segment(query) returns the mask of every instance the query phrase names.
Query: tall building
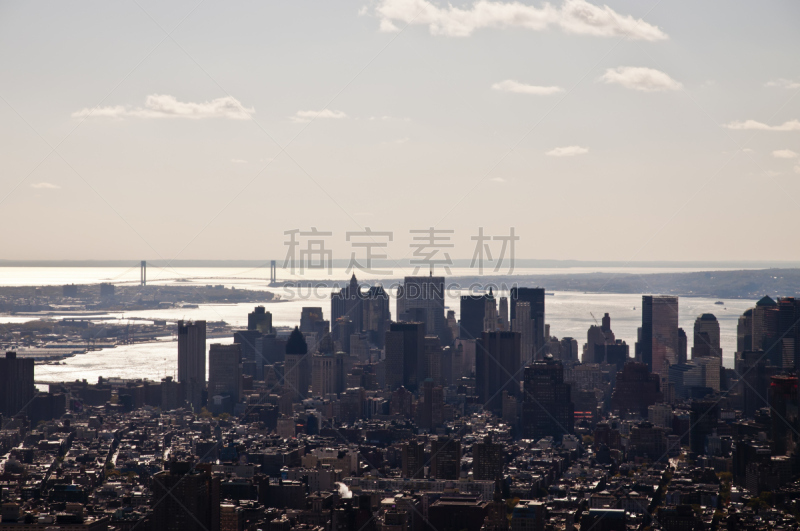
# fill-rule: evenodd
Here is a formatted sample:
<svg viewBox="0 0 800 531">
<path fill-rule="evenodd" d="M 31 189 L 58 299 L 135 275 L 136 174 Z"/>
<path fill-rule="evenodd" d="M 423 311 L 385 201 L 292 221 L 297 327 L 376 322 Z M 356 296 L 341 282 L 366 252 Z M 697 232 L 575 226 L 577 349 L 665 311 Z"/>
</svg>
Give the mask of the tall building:
<svg viewBox="0 0 800 531">
<path fill-rule="evenodd" d="M 300 331 L 298 327 L 294 328 L 287 341 L 284 368 L 284 389 L 288 391 L 294 402 L 307 398 L 311 377 L 311 366 L 308 356 L 308 345 L 303 335 Z"/>
<path fill-rule="evenodd" d="M 153 501 L 151 521 L 153 528 L 165 531 L 211 531 L 219 528 L 219 479 L 213 480 L 207 474 L 191 468 L 191 462 L 172 462 L 169 470 L 155 474 L 152 479 Z M 214 526 L 215 515 L 217 520 Z"/>
<path fill-rule="evenodd" d="M 525 366 L 535 359 L 534 336 L 534 323 L 531 317 L 531 307 L 529 302 L 525 301 L 517 301 L 515 305 L 515 316 L 512 320 L 511 325 L 511 329 L 520 334 L 521 364 Z"/>
<path fill-rule="evenodd" d="M 263 306 L 256 306 L 254 311 L 248 314 L 248 330 L 253 331 L 257 331 L 263 334 L 268 334 L 273 333 L 272 320 L 272 314 L 266 311 Z"/>
<path fill-rule="evenodd" d="M 795 451 L 800 431 L 800 418 L 798 414 L 800 395 L 798 395 L 798 377 L 794 375 L 776 375 L 771 378 L 769 397 L 772 413 L 771 418 L 772 422 L 771 437 L 773 441 L 773 454 L 778 455 L 790 454 Z"/>
<path fill-rule="evenodd" d="M 362 331 L 366 332 L 370 342 L 380 348 L 384 348 L 385 333 L 391 321 L 391 316 L 389 300 L 389 295 L 381 285 L 370 287 L 368 291 L 362 296 L 363 316 L 362 320 L 363 326 Z"/>
<path fill-rule="evenodd" d="M 444 277 L 435 276 L 413 276 L 405 277 L 403 286 L 397 290 L 397 320 L 402 321 L 409 321 L 416 320 L 424 312 L 424 319 L 427 334 L 437 335 L 443 344 L 449 344 L 451 340 L 445 318 L 445 281 Z"/>
<path fill-rule="evenodd" d="M 664 380 L 668 377 L 668 365 L 678 363 L 679 349 L 678 316 L 678 297 L 672 296 L 659 296 L 643 295 L 642 300 L 642 326 L 639 350 L 642 361 L 650 367 L 651 372 L 656 373 Z"/>
<path fill-rule="evenodd" d="M 518 396 L 522 364 L 520 358 L 520 334 L 516 332 L 497 332 L 483 332 L 476 345 L 476 391 L 479 402 L 484 404 L 485 408 L 498 415 L 502 415 L 502 394 L 504 390 L 508 392 L 509 396 Z"/>
<path fill-rule="evenodd" d="M 512 322 L 517 318 L 516 313 L 516 303 L 519 301 L 530 303 L 530 317 L 532 321 L 533 331 L 533 347 L 535 355 L 533 359 L 541 359 L 545 341 L 545 292 L 543 288 L 538 288 L 512 287 L 509 298 L 510 310 L 510 318 Z M 520 326 L 525 326 L 524 323 L 518 321 Z"/>
<path fill-rule="evenodd" d="M 241 349 L 239 344 L 234 343 L 229 345 L 217 344 L 212 344 L 209 349 L 209 374 L 208 391 L 209 397 L 220 395 L 229 395 L 233 403 L 239 403 L 241 396 L 242 362 Z"/>
<path fill-rule="evenodd" d="M 499 443 L 493 443 L 491 433 L 485 437 L 483 441 L 478 443 L 474 443 L 472 447 L 473 461 L 473 479 L 490 481 L 499 479 L 503 477 L 505 460 L 504 455 L 505 448 L 503 444 Z"/>
<path fill-rule="evenodd" d="M 402 447 L 402 477 L 409 478 L 420 479 L 424 477 L 425 457 L 424 444 L 414 441 L 406 443 Z"/>
<path fill-rule="evenodd" d="M 800 300 L 792 297 L 781 297 L 776 301 L 766 296 L 757 302 L 755 307 L 747 311 L 740 317 L 737 329 L 737 363 L 741 358 L 741 353 L 751 350 L 762 350 L 766 356 L 768 364 L 775 367 L 793 370 L 800 368 Z"/>
<path fill-rule="evenodd" d="M 484 323 L 486 304 L 485 300 L 489 295 L 483 294 L 479 295 L 473 294 L 460 296 L 460 317 L 459 322 L 460 326 L 459 339 L 476 339 L 480 337 L 484 329 Z"/>
<path fill-rule="evenodd" d="M 18 358 L 16 352 L 7 352 L 4 358 L 0 358 L 0 413 L 5 420 L 11 419 L 16 415 L 23 412 L 29 404 L 36 393 L 34 382 L 34 360 Z"/>
<path fill-rule="evenodd" d="M 636 362 L 627 362 L 616 377 L 616 384 L 612 394 L 612 408 L 621 411 L 637 412 L 644 417 L 648 414 L 648 407 L 659 402 L 663 402 L 664 397 L 661 391 L 661 377 L 651 372 L 647 364 Z"/>
<path fill-rule="evenodd" d="M 185 391 L 187 400 L 196 411 L 202 406 L 202 393 L 206 385 L 206 321 L 185 322 L 181 320 L 178 324 L 178 382 L 182 383 Z"/>
<path fill-rule="evenodd" d="M 509 324 L 510 326 L 509 315 L 509 302 L 507 297 L 500 297 L 499 305 L 498 324 L 498 329 L 502 331 L 510 331 Z"/>
<path fill-rule="evenodd" d="M 722 351 L 720 345 L 720 328 L 719 323 L 714 315 L 709 313 L 704 313 L 696 318 L 694 325 L 694 335 L 692 351 L 692 359 L 699 357 L 714 357 L 722 360 Z"/>
<path fill-rule="evenodd" d="M 555 440 L 560 441 L 564 434 L 572 433 L 574 429 L 574 406 L 571 399 L 571 386 L 564 382 L 564 371 L 562 362 L 553 359 L 551 355 L 547 355 L 544 360 L 534 362 L 524 369 L 524 384 L 522 434 L 524 439 L 538 439 L 551 435 Z"/>
<path fill-rule="evenodd" d="M 330 351 L 325 353 L 315 354 L 312 358 L 312 390 L 313 396 L 325 398 L 328 395 L 336 393 L 337 389 L 337 357 Z"/>
<path fill-rule="evenodd" d="M 385 335 L 386 369 L 386 384 L 391 392 L 402 386 L 413 393 L 418 391 L 425 372 L 424 343 L 424 334 L 425 326 L 421 323 L 400 322 L 402 323 L 392 323 Z"/>
<path fill-rule="evenodd" d="M 344 317 L 353 324 L 353 332 L 358 333 L 364 330 L 363 309 L 363 298 L 354 272 L 351 278 L 349 284 L 337 292 L 333 291 L 331 294 L 331 322 L 335 328 L 339 319 Z"/>
<path fill-rule="evenodd" d="M 423 400 L 420 418 L 420 428 L 432 431 L 444 423 L 444 395 L 442 386 L 434 385 L 434 383 L 430 378 L 423 382 Z"/>
<path fill-rule="evenodd" d="M 706 455 L 706 449 L 707 437 L 713 434 L 717 427 L 720 415 L 719 401 L 715 400 L 696 400 L 691 403 L 690 414 L 691 418 L 690 437 L 690 450 L 698 455 Z"/>
<path fill-rule="evenodd" d="M 483 331 L 488 332 L 499 331 L 499 316 L 497 306 L 497 302 L 492 293 L 492 288 L 484 301 L 485 306 L 484 311 L 484 318 Z"/>
<path fill-rule="evenodd" d="M 431 440 L 430 476 L 436 479 L 453 480 L 458 480 L 460 476 L 461 466 L 461 442 L 454 438 L 440 435 Z"/>
</svg>

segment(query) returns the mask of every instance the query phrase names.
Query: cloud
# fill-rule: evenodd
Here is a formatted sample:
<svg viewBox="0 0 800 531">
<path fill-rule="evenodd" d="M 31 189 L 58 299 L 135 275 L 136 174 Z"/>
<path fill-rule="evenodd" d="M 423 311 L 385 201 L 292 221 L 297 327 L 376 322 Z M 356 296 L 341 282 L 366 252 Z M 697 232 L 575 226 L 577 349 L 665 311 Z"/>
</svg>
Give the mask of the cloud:
<svg viewBox="0 0 800 531">
<path fill-rule="evenodd" d="M 794 172 L 800 174 L 800 164 L 796 164 L 794 168 Z"/>
<path fill-rule="evenodd" d="M 94 108 L 85 108 L 72 113 L 73 118 L 95 117 L 124 118 L 128 117 L 143 118 L 186 118 L 190 119 L 221 118 L 244 120 L 249 118 L 254 109 L 245 107 L 235 98 L 228 96 L 204 102 L 180 102 L 174 96 L 153 94 L 146 97 L 144 107 L 132 108 L 120 105 Z"/>
<path fill-rule="evenodd" d="M 600 7 L 589 3 L 585 0 L 566 0 L 557 8 L 546 2 L 539 8 L 514 1 L 510 2 L 478 0 L 467 8 L 455 7 L 449 4 L 445 7 L 440 7 L 427 0 L 379 0 L 374 12 L 380 19 L 380 31 L 399 31 L 395 22 L 428 26 L 430 34 L 452 37 L 467 37 L 479 28 L 520 28 L 541 31 L 554 27 L 559 28 L 566 33 L 608 37 L 626 37 L 633 40 L 657 41 L 669 38 L 660 28 L 628 15 L 621 15 L 607 6 Z"/>
<path fill-rule="evenodd" d="M 754 152 L 754 150 L 750 148 L 743 148 L 742 151 L 746 153 L 750 153 Z"/>
<path fill-rule="evenodd" d="M 331 119 L 340 119 L 348 117 L 344 112 L 327 109 L 325 109 L 321 111 L 298 111 L 294 116 L 290 117 L 291 120 L 298 123 L 306 123 L 316 118 Z"/>
<path fill-rule="evenodd" d="M 776 150 L 771 153 L 776 158 L 789 159 L 793 159 L 798 157 L 798 153 L 787 149 L 782 150 Z"/>
<path fill-rule="evenodd" d="M 496 177 L 492 178 L 492 181 L 500 183 L 505 183 L 506 181 L 504 178 L 500 177 Z"/>
<path fill-rule="evenodd" d="M 678 90 L 682 89 L 682 84 L 676 81 L 666 74 L 658 70 L 645 67 L 623 67 L 625 66 L 605 70 L 605 74 L 600 79 L 606 83 L 621 85 L 626 88 L 649 92 L 671 90 Z"/>
<path fill-rule="evenodd" d="M 494 83 L 491 88 L 495 90 L 516 93 L 535 95 L 549 95 L 563 91 L 563 89 L 557 86 L 538 86 L 521 83 L 514 80 L 509 79 L 496 83 Z"/>
<path fill-rule="evenodd" d="M 238 159 L 234 158 L 230 160 L 231 163 L 240 164 L 245 164 L 249 161 L 242 159 Z"/>
<path fill-rule="evenodd" d="M 574 145 L 572 146 L 558 147 L 544 153 L 549 156 L 561 157 L 581 155 L 589 152 L 588 148 L 581 147 L 581 146 Z"/>
<path fill-rule="evenodd" d="M 780 125 L 772 126 L 753 120 L 747 120 L 745 121 L 735 121 L 725 125 L 728 129 L 739 130 L 756 130 L 779 131 L 800 131 L 800 120 L 793 120 L 787 121 Z"/>
<path fill-rule="evenodd" d="M 796 89 L 800 88 L 800 82 L 781 78 L 774 80 L 770 81 L 765 84 L 766 87 L 776 87 L 790 89 Z"/>
<path fill-rule="evenodd" d="M 39 189 L 60 189 L 61 187 L 55 184 L 50 183 L 46 182 L 42 182 L 38 183 L 33 183 L 30 185 L 32 188 Z"/>
</svg>

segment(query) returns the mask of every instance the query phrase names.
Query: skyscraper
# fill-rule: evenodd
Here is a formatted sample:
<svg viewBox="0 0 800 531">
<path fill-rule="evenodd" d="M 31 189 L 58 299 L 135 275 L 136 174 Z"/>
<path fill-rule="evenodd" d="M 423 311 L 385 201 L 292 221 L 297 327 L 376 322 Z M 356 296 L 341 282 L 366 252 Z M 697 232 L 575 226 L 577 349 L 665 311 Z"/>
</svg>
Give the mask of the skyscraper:
<svg viewBox="0 0 800 531">
<path fill-rule="evenodd" d="M 358 282 L 354 273 L 353 274 L 348 285 L 342 288 L 340 291 L 331 293 L 331 322 L 335 328 L 339 318 L 346 317 L 353 325 L 353 332 L 358 333 L 364 330 L 364 320 L 363 297 Z"/>
<path fill-rule="evenodd" d="M 185 322 L 181 320 L 178 324 L 178 382 L 182 383 L 186 394 L 187 401 L 197 410 L 202 406 L 202 393 L 206 384 L 206 321 Z"/>
<path fill-rule="evenodd" d="M 209 397 L 220 395 L 229 395 L 233 403 L 238 403 L 241 397 L 242 358 L 240 344 L 233 343 L 228 345 L 218 344 L 212 344 L 209 349 L 209 378 L 208 389 Z"/>
<path fill-rule="evenodd" d="M 472 447 L 473 461 L 473 479 L 491 481 L 503 477 L 504 466 L 505 462 L 504 453 L 505 446 L 500 443 L 493 443 L 491 433 L 485 437 L 483 441 L 474 443 Z"/>
<path fill-rule="evenodd" d="M 385 336 L 386 368 L 386 384 L 391 392 L 402 386 L 415 394 L 418 390 L 425 371 L 424 344 L 424 332 L 425 328 L 422 323 L 392 323 Z"/>
<path fill-rule="evenodd" d="M 672 364 L 677 364 L 679 351 L 678 316 L 678 297 L 672 296 L 661 296 L 643 295 L 642 300 L 642 323 L 640 349 L 641 361 L 647 364 L 652 372 L 658 374 L 664 381 L 668 376 L 668 367 Z"/>
<path fill-rule="evenodd" d="M 485 408 L 498 415 L 502 415 L 502 392 L 506 390 L 509 396 L 517 396 L 519 392 L 520 373 L 522 367 L 520 357 L 520 334 L 516 332 L 483 332 L 476 346 L 476 391 L 480 402 L 484 404 Z"/>
<path fill-rule="evenodd" d="M 772 413 L 771 417 L 772 423 L 771 437 L 773 441 L 773 455 L 783 455 L 794 452 L 799 437 L 797 435 L 800 431 L 800 418 L 798 410 L 800 395 L 798 395 L 798 378 L 794 375 L 776 375 L 771 378 L 769 397 Z"/>
<path fill-rule="evenodd" d="M 257 331 L 263 334 L 269 334 L 273 332 L 272 323 L 272 315 L 270 312 L 266 312 L 264 306 L 256 306 L 254 311 L 248 314 L 248 330 L 253 331 Z"/>
<path fill-rule="evenodd" d="M 362 331 L 366 332 L 370 342 L 380 348 L 384 348 L 385 333 L 391 320 L 391 315 L 389 301 L 389 295 L 381 285 L 370 287 L 368 291 L 362 296 L 363 316 L 362 320 L 363 324 Z"/>
<path fill-rule="evenodd" d="M 426 328 L 426 333 L 439 336 L 440 341 L 444 344 L 449 344 L 451 340 L 445 319 L 445 304 L 444 299 L 445 281 L 444 277 L 435 276 L 413 276 L 405 277 L 403 286 L 397 290 L 397 319 L 403 321 L 417 319 L 414 310 L 419 310 L 424 312 Z"/>
<path fill-rule="evenodd" d="M 612 394 L 612 408 L 622 411 L 638 412 L 642 416 L 647 415 L 648 406 L 663 401 L 663 395 L 661 391 L 661 378 L 657 375 L 652 373 L 646 364 L 638 362 L 627 362 L 616 377 L 616 385 Z"/>
<path fill-rule="evenodd" d="M 287 390 L 294 401 L 299 401 L 305 399 L 308 393 L 311 377 L 311 365 L 308 358 L 308 348 L 306 340 L 298 327 L 295 327 L 286 343 L 286 349 L 284 369 L 284 389 Z"/>
<path fill-rule="evenodd" d="M 192 469 L 190 462 L 172 462 L 169 471 L 163 471 L 153 476 L 152 485 L 154 503 L 151 516 L 153 528 L 166 531 L 208 531 L 219 528 L 218 518 L 219 500 L 219 480 L 213 480 L 207 473 Z M 212 525 L 215 514 L 217 518 L 217 526 Z"/>
<path fill-rule="evenodd" d="M 555 440 L 560 441 L 564 434 L 572 433 L 574 428 L 574 406 L 571 399 L 571 386 L 564 382 L 563 362 L 555 360 L 548 354 L 544 360 L 534 362 L 525 368 L 524 375 L 523 416 L 522 429 L 523 438 L 532 439 L 538 439 L 551 435 Z"/>
<path fill-rule="evenodd" d="M 484 294 L 480 295 L 474 294 L 460 296 L 460 317 L 459 321 L 460 327 L 459 338 L 464 339 L 478 339 L 483 331 L 486 304 L 485 300 L 488 295 Z"/>
<path fill-rule="evenodd" d="M 431 465 L 430 474 L 434 479 L 456 480 L 460 478 L 461 462 L 461 442 L 454 438 L 439 435 L 431 441 Z"/>
<path fill-rule="evenodd" d="M 516 305 L 517 301 L 530 302 L 530 317 L 533 323 L 533 346 L 535 354 L 535 358 L 541 359 L 545 341 L 545 292 L 544 288 L 511 287 L 509 299 L 510 309 L 510 319 L 513 321 L 516 317 Z M 524 324 L 519 322 L 520 326 Z"/>
<path fill-rule="evenodd" d="M 7 352 L 4 358 L 0 358 L 0 413 L 6 421 L 25 410 L 36 393 L 34 382 L 34 360 L 17 358 L 16 352 Z"/>
<path fill-rule="evenodd" d="M 534 336 L 534 323 L 531 317 L 531 310 L 530 303 L 525 301 L 517 301 L 515 305 L 516 306 L 515 315 L 511 323 L 511 329 L 520 334 L 520 338 L 521 364 L 526 365 L 535 359 Z"/>
</svg>

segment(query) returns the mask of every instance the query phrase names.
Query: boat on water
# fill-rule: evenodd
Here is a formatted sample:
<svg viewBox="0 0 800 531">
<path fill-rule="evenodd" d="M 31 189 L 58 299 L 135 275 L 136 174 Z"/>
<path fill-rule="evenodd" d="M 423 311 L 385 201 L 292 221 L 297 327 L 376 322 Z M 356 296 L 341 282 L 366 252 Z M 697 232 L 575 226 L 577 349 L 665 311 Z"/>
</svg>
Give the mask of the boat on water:
<svg viewBox="0 0 800 531">
<path fill-rule="evenodd" d="M 713 304 L 718 305 L 724 305 L 724 302 L 722 301 L 717 301 Z"/>
</svg>

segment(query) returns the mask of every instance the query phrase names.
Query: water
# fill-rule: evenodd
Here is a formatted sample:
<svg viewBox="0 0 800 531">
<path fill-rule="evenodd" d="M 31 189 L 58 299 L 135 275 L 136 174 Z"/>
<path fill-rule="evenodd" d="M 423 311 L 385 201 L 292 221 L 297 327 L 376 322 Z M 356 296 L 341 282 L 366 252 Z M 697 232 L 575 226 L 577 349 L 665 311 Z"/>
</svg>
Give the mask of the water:
<svg viewBox="0 0 800 531">
<path fill-rule="evenodd" d="M 96 381 L 98 376 L 110 377 L 158 379 L 175 374 L 177 363 L 177 345 L 173 340 L 154 343 L 130 345 L 83 354 L 64 360 L 62 365 L 36 365 L 36 381 L 48 382 L 81 379 Z M 641 316 L 641 295 L 568 292 L 555 292 L 554 296 L 546 296 L 546 319 L 553 336 L 576 338 L 581 348 L 586 339 L 587 329 L 606 313 L 610 313 L 612 329 L 617 338 L 625 340 L 630 346 L 632 355 Z M 330 311 L 330 288 L 319 288 L 315 290 L 301 289 L 268 288 L 266 280 L 244 280 L 259 277 L 268 271 L 237 268 L 182 268 L 176 271 L 163 271 L 160 277 L 153 271 L 148 271 L 150 284 L 171 274 L 172 278 L 223 277 L 240 277 L 235 280 L 193 280 L 198 284 L 218 283 L 245 289 L 270 290 L 280 295 L 286 302 L 264 304 L 272 314 L 274 326 L 296 326 L 303 306 L 320 306 L 327 317 Z M 41 285 L 50 284 L 139 281 L 139 268 L 0 268 L 0 285 Z M 732 367 L 736 345 L 736 326 L 738 318 L 745 310 L 754 306 L 755 300 L 726 300 L 722 306 L 715 304 L 716 299 L 682 297 L 679 303 L 679 324 L 687 333 L 691 349 L 694 319 L 702 313 L 714 313 L 720 324 L 724 366 Z M 254 303 L 237 304 L 210 304 L 191 309 L 148 310 L 102 315 L 124 321 L 132 317 L 175 320 L 179 319 L 224 321 L 235 327 L 246 327 L 248 313 L 253 310 Z M 521 274 L 575 273 L 577 269 L 589 269 L 593 272 L 612 272 L 610 268 L 554 268 L 517 271 Z M 452 289 L 447 295 L 446 304 L 458 317 L 460 292 Z M 0 316 L 0 322 L 19 322 L 34 319 L 28 316 Z M 625 268 L 623 272 L 634 273 L 657 272 L 652 268 Z M 224 343 L 233 340 L 213 338 L 208 343 Z M 338 270 L 333 278 L 346 279 L 344 271 Z M 453 274 L 466 274 L 472 270 L 459 271 L 454 267 Z M 675 272 L 675 269 L 659 268 L 664 272 Z M 393 300 L 390 306 L 394 315 L 396 307 Z"/>
</svg>

